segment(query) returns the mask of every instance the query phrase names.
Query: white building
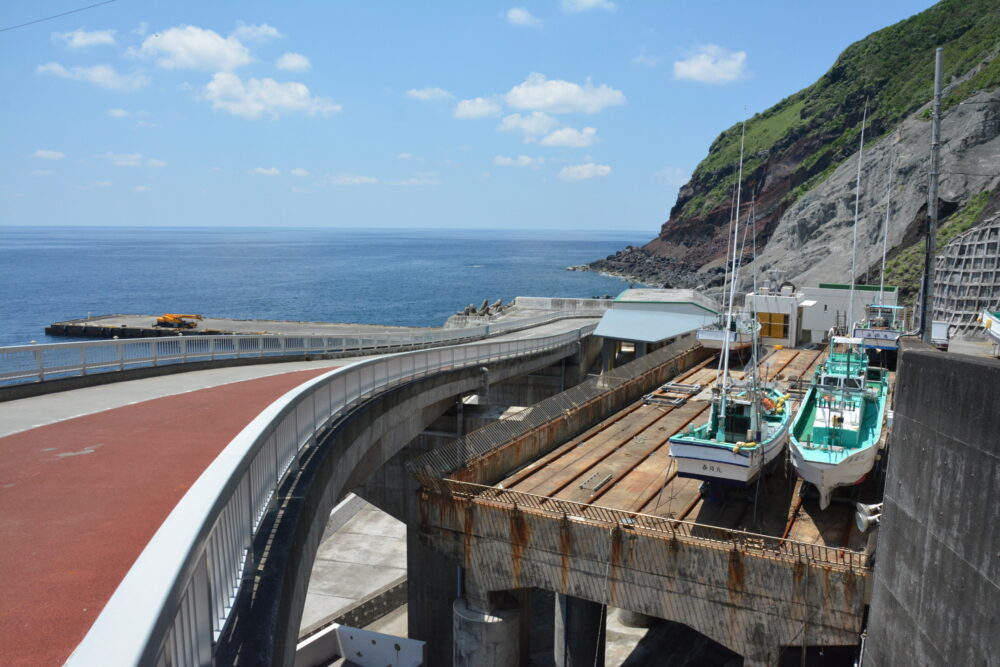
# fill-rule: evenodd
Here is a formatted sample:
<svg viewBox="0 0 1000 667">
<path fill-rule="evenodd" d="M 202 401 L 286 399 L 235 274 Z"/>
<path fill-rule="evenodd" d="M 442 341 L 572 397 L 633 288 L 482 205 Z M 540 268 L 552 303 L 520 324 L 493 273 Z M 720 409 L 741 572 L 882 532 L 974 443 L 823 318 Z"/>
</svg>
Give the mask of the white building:
<svg viewBox="0 0 1000 667">
<path fill-rule="evenodd" d="M 813 306 L 805 310 L 802 317 L 800 343 L 821 342 L 826 340 L 831 329 L 837 327 L 847 328 L 865 317 L 866 306 L 871 304 L 898 305 L 898 289 L 894 286 L 885 286 L 880 298 L 879 285 L 854 285 L 853 311 L 851 307 L 851 285 L 845 284 L 822 283 L 817 287 L 806 287 L 801 290 L 805 299 L 816 302 Z"/>
<path fill-rule="evenodd" d="M 625 290 L 615 299 L 600 321 L 594 334 L 603 337 L 605 342 L 605 367 L 614 359 L 623 342 L 634 346 L 635 356 L 640 357 L 682 334 L 699 329 L 716 321 L 719 316 L 719 306 L 714 300 L 698 292 L 688 289 L 654 289 L 642 288 Z"/>
<path fill-rule="evenodd" d="M 745 297 L 744 308 L 747 313 L 755 314 L 757 321 L 760 325 L 759 338 L 764 345 L 779 345 L 793 347 L 802 342 L 802 325 L 804 314 L 813 304 L 800 292 L 795 292 L 793 284 L 786 282 L 776 289 L 770 288 L 767 283 L 756 291 L 748 292 Z"/>
</svg>

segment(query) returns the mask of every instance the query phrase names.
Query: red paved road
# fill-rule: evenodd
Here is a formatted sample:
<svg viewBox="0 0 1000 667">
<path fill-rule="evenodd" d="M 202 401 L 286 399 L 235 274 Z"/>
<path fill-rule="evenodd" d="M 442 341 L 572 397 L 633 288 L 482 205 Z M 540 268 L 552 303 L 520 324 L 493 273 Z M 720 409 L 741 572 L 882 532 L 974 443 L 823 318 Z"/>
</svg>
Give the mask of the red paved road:
<svg viewBox="0 0 1000 667">
<path fill-rule="evenodd" d="M 75 648 L 138 555 L 180 498 L 225 445 L 268 404 L 293 387 L 333 368 L 329 367 L 265 377 L 148 401 L 45 426 L 0 438 L 0 665 L 61 665 Z"/>
</svg>

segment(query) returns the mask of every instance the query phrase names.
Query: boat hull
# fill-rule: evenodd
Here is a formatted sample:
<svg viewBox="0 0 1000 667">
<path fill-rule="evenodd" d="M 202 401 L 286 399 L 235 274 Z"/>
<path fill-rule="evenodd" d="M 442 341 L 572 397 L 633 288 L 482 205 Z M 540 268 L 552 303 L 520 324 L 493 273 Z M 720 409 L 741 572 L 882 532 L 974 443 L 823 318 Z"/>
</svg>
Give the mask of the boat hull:
<svg viewBox="0 0 1000 667">
<path fill-rule="evenodd" d="M 852 486 L 864 481 L 874 464 L 878 447 L 873 446 L 862 449 L 834 464 L 823 463 L 806 460 L 799 445 L 794 445 L 790 448 L 792 464 L 798 475 L 805 481 L 814 485 L 820 493 L 820 510 L 825 509 L 829 506 L 833 490 L 839 487 Z"/>
<path fill-rule="evenodd" d="M 810 424 L 828 426 L 830 422 L 817 414 L 818 389 L 815 380 L 801 403 L 793 421 L 789 436 L 789 445 L 791 462 L 799 477 L 815 486 L 820 494 L 820 510 L 825 510 L 830 504 L 832 492 L 839 487 L 856 485 L 864 480 L 874 465 L 884 425 L 887 384 L 884 378 L 874 403 L 863 407 L 866 413 L 861 419 L 873 421 L 863 425 L 859 419 L 854 425 L 856 437 L 860 438 L 864 434 L 863 441 L 853 447 L 850 453 L 841 455 L 846 449 L 838 447 L 827 450 L 823 444 L 812 444 L 812 436 L 806 437 L 810 429 Z M 827 455 L 830 460 L 820 460 L 824 451 L 833 453 Z"/>
<path fill-rule="evenodd" d="M 768 465 L 777 458 L 784 448 L 788 439 L 788 425 L 787 420 L 763 446 L 733 453 L 732 448 L 703 444 L 683 436 L 676 436 L 670 439 L 670 453 L 677 466 L 677 474 L 682 477 L 687 477 L 739 486 L 745 486 L 753 482 Z"/>
</svg>

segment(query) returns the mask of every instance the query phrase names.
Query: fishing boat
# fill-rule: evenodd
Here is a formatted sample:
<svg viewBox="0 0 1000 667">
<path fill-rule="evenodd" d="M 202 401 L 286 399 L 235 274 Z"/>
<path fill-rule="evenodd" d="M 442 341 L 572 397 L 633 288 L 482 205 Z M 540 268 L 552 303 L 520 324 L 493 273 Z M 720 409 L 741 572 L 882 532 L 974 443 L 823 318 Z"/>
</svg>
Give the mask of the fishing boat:
<svg viewBox="0 0 1000 667">
<path fill-rule="evenodd" d="M 765 467 L 783 451 L 788 435 L 791 407 L 785 405 L 788 398 L 771 383 L 762 382 L 758 376 L 759 323 L 755 314 L 745 310 L 740 318 L 733 315 L 743 247 L 753 222 L 753 201 L 745 224 L 741 243 L 739 217 L 744 146 L 742 137 L 734 212 L 731 218 L 732 231 L 727 259 L 728 307 L 724 322 L 719 368 L 715 384 L 711 390 L 709 419 L 701 425 L 690 424 L 688 431 L 670 437 L 670 454 L 677 466 L 677 475 L 730 485 L 745 486 L 758 479 Z M 729 373 L 730 353 L 742 334 L 750 337 L 751 360 L 746 378 L 734 380 Z M 707 488 L 712 495 L 714 486 Z"/>
<path fill-rule="evenodd" d="M 905 307 L 901 306 L 880 304 L 867 304 L 864 319 L 853 326 L 853 337 L 861 339 L 864 348 L 872 350 L 893 351 L 898 350 L 898 338 L 908 330 L 907 313 Z"/>
<path fill-rule="evenodd" d="M 758 382 L 754 373 L 746 380 L 733 382 L 712 389 L 710 415 L 706 422 L 670 438 L 670 453 L 677 465 L 677 475 L 744 487 L 756 480 L 769 463 L 775 460 L 783 450 L 788 438 L 791 406 L 787 405 L 788 397 L 772 385 Z"/>
<path fill-rule="evenodd" d="M 832 492 L 837 487 L 854 485 L 863 481 L 873 467 L 883 426 L 888 388 L 888 370 L 869 365 L 861 338 L 835 336 L 831 339 L 829 355 L 823 364 L 819 365 L 793 421 L 789 438 L 792 464 L 802 479 L 816 486 L 820 495 L 820 508 L 825 509 L 829 505 Z"/>
</svg>

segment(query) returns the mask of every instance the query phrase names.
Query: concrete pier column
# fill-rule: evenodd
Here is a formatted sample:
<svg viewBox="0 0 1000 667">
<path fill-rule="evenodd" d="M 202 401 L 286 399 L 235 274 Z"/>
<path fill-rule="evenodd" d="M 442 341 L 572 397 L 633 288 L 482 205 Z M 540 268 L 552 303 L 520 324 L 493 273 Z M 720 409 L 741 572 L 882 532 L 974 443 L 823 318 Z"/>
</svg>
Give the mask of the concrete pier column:
<svg viewBox="0 0 1000 667">
<path fill-rule="evenodd" d="M 476 603 L 461 597 L 453 603 L 453 628 L 454 644 L 453 663 L 454 667 L 492 667 L 502 665 L 519 665 L 521 659 L 519 611 L 516 604 L 508 606 L 497 606 L 490 610 L 478 609 Z M 429 659 L 429 664 L 439 664 L 434 662 Z"/>
<path fill-rule="evenodd" d="M 561 594 L 557 596 L 555 624 L 555 664 L 559 667 L 603 667 L 605 658 L 607 606 L 580 598 Z"/>
<path fill-rule="evenodd" d="M 614 364 L 618 349 L 618 345 L 617 341 L 610 339 L 603 339 L 600 359 L 601 357 L 601 366 L 602 372 L 610 371 L 614 368 Z"/>
<path fill-rule="evenodd" d="M 408 615 L 408 638 L 425 641 L 427 645 L 427 665 L 452 666 L 452 624 L 447 621 L 451 616 L 453 603 L 459 595 L 458 588 L 461 569 L 458 565 L 420 542 L 417 529 L 407 526 Z"/>
</svg>

